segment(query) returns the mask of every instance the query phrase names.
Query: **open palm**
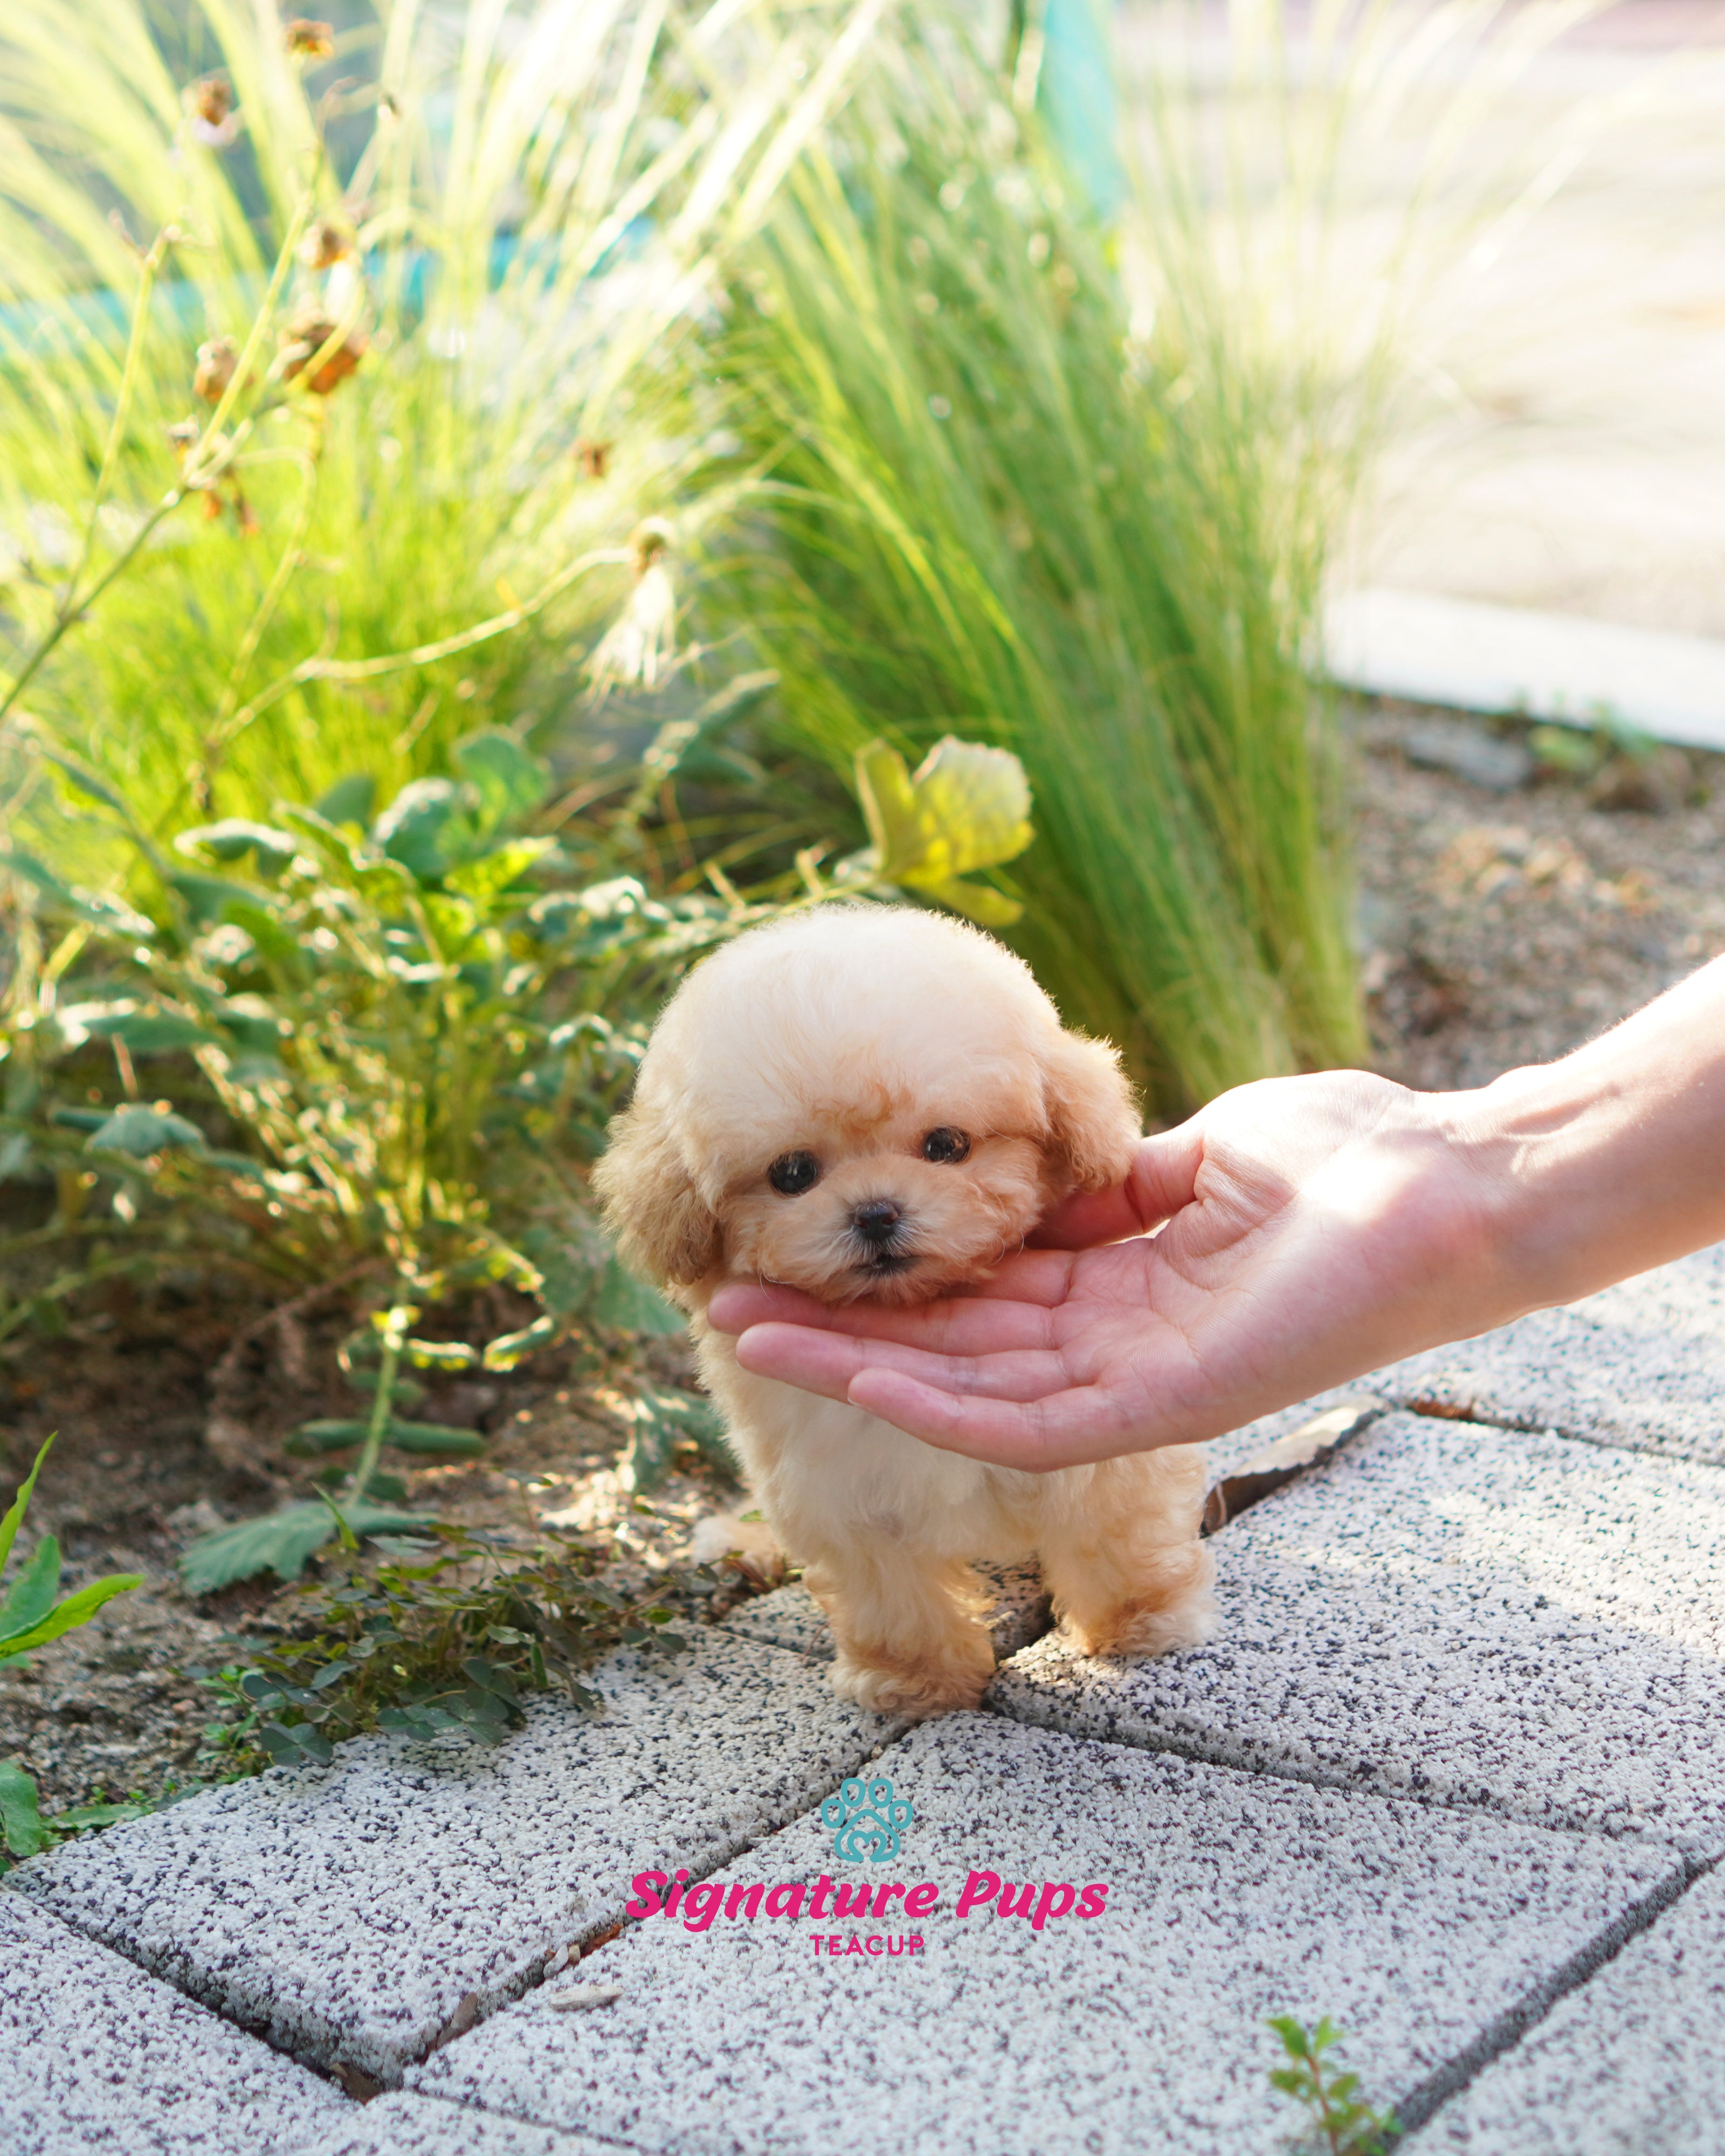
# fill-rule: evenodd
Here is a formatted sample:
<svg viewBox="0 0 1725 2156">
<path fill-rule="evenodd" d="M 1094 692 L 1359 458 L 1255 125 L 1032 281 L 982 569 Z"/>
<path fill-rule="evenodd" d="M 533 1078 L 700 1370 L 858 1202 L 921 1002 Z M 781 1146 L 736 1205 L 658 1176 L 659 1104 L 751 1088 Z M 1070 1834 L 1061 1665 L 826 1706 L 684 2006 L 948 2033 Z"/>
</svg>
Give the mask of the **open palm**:
<svg viewBox="0 0 1725 2156">
<path fill-rule="evenodd" d="M 1485 1196 L 1426 1097 L 1362 1072 L 1269 1081 L 1227 1094 L 1176 1131 L 1143 1141 L 1129 1181 L 1115 1191 L 1069 1200 L 983 1286 L 912 1309 L 827 1308 L 792 1291 L 729 1285 L 714 1296 L 709 1317 L 737 1341 L 744 1367 L 856 1404 L 930 1443 L 1019 1469 L 1044 1471 L 1171 1443 L 1198 1441 L 1416 1349 L 1497 1321 L 1497 1305 L 1480 1279 Z"/>
</svg>

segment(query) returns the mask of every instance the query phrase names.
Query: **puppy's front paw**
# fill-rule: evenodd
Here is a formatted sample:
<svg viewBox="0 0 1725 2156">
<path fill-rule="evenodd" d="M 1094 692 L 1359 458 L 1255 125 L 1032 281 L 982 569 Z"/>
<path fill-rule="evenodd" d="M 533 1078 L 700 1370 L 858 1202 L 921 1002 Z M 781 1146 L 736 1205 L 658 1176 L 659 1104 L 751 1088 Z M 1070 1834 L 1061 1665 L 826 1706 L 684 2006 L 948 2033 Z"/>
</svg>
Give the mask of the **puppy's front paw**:
<svg viewBox="0 0 1725 2156">
<path fill-rule="evenodd" d="M 832 1682 L 838 1695 L 876 1713 L 920 1720 L 950 1712 L 976 1707 L 993 1673 L 992 1655 L 986 1667 L 934 1664 L 908 1666 L 881 1666 L 842 1656 L 834 1663 Z"/>
<path fill-rule="evenodd" d="M 691 1561 L 700 1565 L 715 1563 L 730 1553 L 736 1552 L 769 1573 L 782 1565 L 783 1558 L 771 1529 L 759 1517 L 748 1520 L 737 1512 L 711 1515 L 696 1523 L 691 1537 L 689 1551 Z"/>
<path fill-rule="evenodd" d="M 1092 1657 L 1145 1658 L 1204 1644 L 1213 1636 L 1221 1620 L 1214 1597 L 1206 1590 L 1174 1605 L 1144 1609 L 1127 1606 L 1083 1626 L 1070 1623 L 1068 1628 L 1081 1653 Z"/>
</svg>

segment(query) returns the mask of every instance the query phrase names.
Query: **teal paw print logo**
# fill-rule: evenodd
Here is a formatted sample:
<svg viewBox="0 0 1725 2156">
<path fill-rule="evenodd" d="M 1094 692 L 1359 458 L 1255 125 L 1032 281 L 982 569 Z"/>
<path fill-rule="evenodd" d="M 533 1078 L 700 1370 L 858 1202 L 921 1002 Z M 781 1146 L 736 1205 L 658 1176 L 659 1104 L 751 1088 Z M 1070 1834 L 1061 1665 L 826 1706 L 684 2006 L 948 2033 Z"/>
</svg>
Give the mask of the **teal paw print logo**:
<svg viewBox="0 0 1725 2156">
<path fill-rule="evenodd" d="M 892 1780 L 884 1777 L 866 1780 L 858 1778 L 845 1779 L 838 1794 L 824 1800 L 820 1811 L 824 1825 L 834 1830 L 833 1846 L 835 1856 L 845 1861 L 886 1861 L 898 1854 L 902 1830 L 911 1824 L 914 1815 L 911 1801 L 895 1797 Z"/>
</svg>

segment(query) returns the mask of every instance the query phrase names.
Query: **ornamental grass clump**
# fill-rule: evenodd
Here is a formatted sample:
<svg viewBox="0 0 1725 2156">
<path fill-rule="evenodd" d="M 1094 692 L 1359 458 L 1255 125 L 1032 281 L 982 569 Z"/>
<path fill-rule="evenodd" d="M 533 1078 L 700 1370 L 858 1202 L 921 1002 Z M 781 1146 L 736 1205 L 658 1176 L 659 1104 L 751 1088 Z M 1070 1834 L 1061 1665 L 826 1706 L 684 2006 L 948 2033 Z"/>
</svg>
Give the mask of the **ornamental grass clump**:
<svg viewBox="0 0 1725 2156">
<path fill-rule="evenodd" d="M 842 85 L 860 18 L 840 0 L 823 13 L 538 3 L 430 12 L 413 0 L 382 0 L 351 30 L 198 0 L 169 24 L 144 0 L 19 0 L 0 27 L 0 716 L 75 754 L 160 837 L 198 817 L 267 814 L 278 797 L 307 803 L 358 769 L 387 793 L 446 767 L 453 742 L 491 717 L 542 734 L 582 726 L 591 651 L 629 590 L 629 536 L 650 514 L 676 510 L 708 422 L 680 354 L 732 254 Z M 8 805 L 89 876 L 85 832 L 39 788 Z"/>
<path fill-rule="evenodd" d="M 1023 758 L 1037 798 L 1038 842 L 1011 873 L 1024 916 L 1012 934 L 1077 1023 L 1124 1043 L 1165 1111 L 1271 1071 L 1354 1060 L 1363 1049 L 1348 931 L 1349 880 L 1341 761 L 1328 706 L 1310 678 L 1322 540 L 1281 499 L 1282 469 L 1258 438 L 1272 415 L 1246 382 L 1219 386 L 1168 340 L 1136 333 L 1106 242 L 1024 114 L 959 35 L 906 30 L 881 45 L 846 111 L 789 180 L 740 280 L 725 362 L 751 450 L 770 470 L 758 495 L 757 545 L 735 565 L 763 648 L 786 677 L 785 723 L 814 752 L 845 762 L 877 733 L 915 747 L 948 728 L 1005 744 Z"/>
</svg>

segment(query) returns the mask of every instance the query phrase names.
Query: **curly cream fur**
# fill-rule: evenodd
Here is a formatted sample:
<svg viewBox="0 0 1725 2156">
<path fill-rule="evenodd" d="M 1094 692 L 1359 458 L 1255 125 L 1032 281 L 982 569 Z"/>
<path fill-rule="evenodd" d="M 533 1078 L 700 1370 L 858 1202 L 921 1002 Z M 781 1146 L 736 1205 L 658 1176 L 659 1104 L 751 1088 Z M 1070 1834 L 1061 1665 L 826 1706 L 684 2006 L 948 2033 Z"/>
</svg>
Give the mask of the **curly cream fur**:
<svg viewBox="0 0 1725 2156">
<path fill-rule="evenodd" d="M 993 1666 L 973 1562 L 1039 1555 L 1059 1614 L 1087 1653 L 1153 1653 L 1205 1637 L 1213 1623 L 1209 1553 L 1197 1539 L 1205 1478 L 1195 1448 L 1168 1449 L 1034 1477 L 934 1449 L 861 1411 L 745 1372 L 702 1313 L 719 1284 L 742 1277 L 793 1285 L 828 1302 L 920 1301 L 982 1281 L 1052 1204 L 1075 1189 L 1104 1188 L 1124 1178 L 1139 1129 L 1114 1050 L 1066 1030 L 1023 963 L 978 930 L 911 908 L 827 906 L 747 934 L 696 968 L 661 1016 L 644 1060 L 633 1106 L 618 1119 L 595 1178 L 623 1254 L 689 1307 L 704 1380 L 726 1414 L 757 1502 L 834 1625 L 839 1691 L 880 1711 L 923 1716 L 977 1702 Z M 857 1206 L 884 1199 L 900 1209 L 891 1270 L 880 1270 L 854 1223 Z M 773 1162 L 796 1152 L 816 1158 L 819 1180 L 801 1195 L 782 1195 L 767 1178 Z M 935 1129 L 962 1131 L 970 1148 L 960 1162 L 926 1159 L 922 1142 Z"/>
</svg>

